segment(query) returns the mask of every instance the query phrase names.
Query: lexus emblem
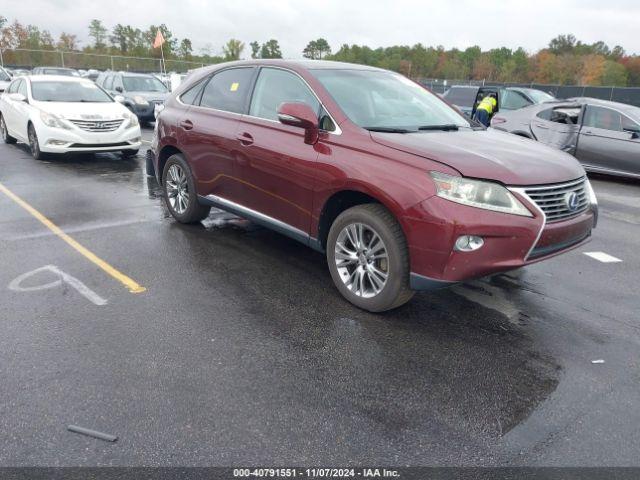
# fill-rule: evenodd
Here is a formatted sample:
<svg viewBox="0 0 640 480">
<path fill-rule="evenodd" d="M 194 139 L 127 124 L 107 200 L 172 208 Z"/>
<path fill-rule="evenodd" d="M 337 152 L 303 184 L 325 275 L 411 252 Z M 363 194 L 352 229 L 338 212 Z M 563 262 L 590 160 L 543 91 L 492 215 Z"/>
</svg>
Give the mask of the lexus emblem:
<svg viewBox="0 0 640 480">
<path fill-rule="evenodd" d="M 578 193 L 574 191 L 575 192 L 570 192 L 566 194 L 565 198 L 565 202 L 568 209 L 568 210 L 572 212 L 577 210 L 579 206 L 579 200 Z"/>
</svg>

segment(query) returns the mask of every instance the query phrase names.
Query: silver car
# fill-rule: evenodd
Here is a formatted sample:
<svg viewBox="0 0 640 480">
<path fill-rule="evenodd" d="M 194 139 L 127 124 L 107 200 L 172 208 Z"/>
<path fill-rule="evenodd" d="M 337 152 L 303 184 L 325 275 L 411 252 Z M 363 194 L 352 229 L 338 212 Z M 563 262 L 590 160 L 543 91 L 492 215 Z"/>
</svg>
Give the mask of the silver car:
<svg viewBox="0 0 640 480">
<path fill-rule="evenodd" d="M 501 111 L 494 116 L 491 122 L 491 127 L 533 139 L 575 155 L 587 171 L 640 178 L 640 108 L 625 104 L 590 98 L 581 97 L 555 102 L 532 106 L 513 111 Z"/>
</svg>

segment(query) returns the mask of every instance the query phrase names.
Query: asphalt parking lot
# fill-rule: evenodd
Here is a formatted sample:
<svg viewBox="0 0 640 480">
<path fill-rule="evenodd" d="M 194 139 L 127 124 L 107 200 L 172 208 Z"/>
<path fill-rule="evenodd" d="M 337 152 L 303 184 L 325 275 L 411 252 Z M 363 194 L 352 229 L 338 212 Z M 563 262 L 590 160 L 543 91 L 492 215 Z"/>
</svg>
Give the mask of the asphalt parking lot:
<svg viewBox="0 0 640 480">
<path fill-rule="evenodd" d="M 213 212 L 201 226 L 179 226 L 165 210 L 157 183 L 144 174 L 144 152 L 131 160 L 108 154 L 33 161 L 25 145 L 1 145 L 0 150 L 0 183 L 86 249 L 84 256 L 4 192 L 0 192 L 0 414 L 0 465 L 335 465 L 639 465 L 640 436 L 639 293 L 640 183 L 600 177 L 592 178 L 600 203 L 600 221 L 592 242 L 563 256 L 510 273 L 432 293 L 418 294 L 408 305 L 387 314 L 372 315 L 352 307 L 334 290 L 323 256 L 291 240 L 221 212 Z M 146 290 L 136 294 L 88 258 L 88 251 Z M 68 432 L 69 423 L 117 435 L 118 442 L 109 443 Z M 606 257 L 587 254 L 600 251 L 621 261 L 602 262 Z"/>
</svg>

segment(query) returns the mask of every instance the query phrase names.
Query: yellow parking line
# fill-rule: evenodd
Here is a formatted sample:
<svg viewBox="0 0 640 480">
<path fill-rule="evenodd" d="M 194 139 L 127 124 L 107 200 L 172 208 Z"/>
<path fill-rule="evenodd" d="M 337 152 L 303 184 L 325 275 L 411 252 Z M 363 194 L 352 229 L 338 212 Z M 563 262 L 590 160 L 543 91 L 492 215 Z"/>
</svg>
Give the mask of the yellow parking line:
<svg viewBox="0 0 640 480">
<path fill-rule="evenodd" d="M 0 182 L 0 191 L 2 192 L 38 220 L 56 235 L 79 253 L 129 289 L 130 293 L 141 293 L 147 290 L 142 286 L 97 256 L 64 232 L 50 220 L 33 207 L 11 191 Z"/>
</svg>

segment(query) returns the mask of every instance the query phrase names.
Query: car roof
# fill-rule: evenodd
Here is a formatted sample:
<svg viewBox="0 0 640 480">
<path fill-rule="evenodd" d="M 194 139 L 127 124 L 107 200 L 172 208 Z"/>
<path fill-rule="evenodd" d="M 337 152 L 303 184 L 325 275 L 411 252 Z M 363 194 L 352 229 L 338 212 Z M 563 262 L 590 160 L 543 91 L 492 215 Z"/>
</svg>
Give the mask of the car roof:
<svg viewBox="0 0 640 480">
<path fill-rule="evenodd" d="M 89 82 L 94 83 L 89 80 L 85 78 L 81 77 L 75 77 L 63 75 L 44 75 L 37 74 L 33 75 L 29 75 L 20 77 L 18 78 L 27 78 L 33 82 L 45 81 L 76 82 Z"/>
<path fill-rule="evenodd" d="M 606 100 L 589 97 L 575 97 L 568 99 L 583 104 L 585 103 L 594 105 L 613 108 L 624 112 L 634 114 L 636 117 L 640 112 L 640 108 L 632 105 L 617 102 Z"/>
<path fill-rule="evenodd" d="M 222 63 L 205 67 L 201 69 L 195 69 L 198 71 L 214 71 L 222 68 L 244 66 L 279 66 L 284 68 L 312 70 L 316 70 L 323 69 L 327 70 L 331 69 L 336 70 L 352 70 L 373 71 L 388 72 L 388 70 L 366 65 L 343 62 L 320 60 L 299 60 L 277 59 L 251 59 L 249 60 L 241 60 Z"/>
<path fill-rule="evenodd" d="M 77 70 L 73 68 L 54 66 L 39 66 L 34 68 L 35 69 L 51 69 L 60 70 L 71 71 L 75 71 Z"/>
</svg>

